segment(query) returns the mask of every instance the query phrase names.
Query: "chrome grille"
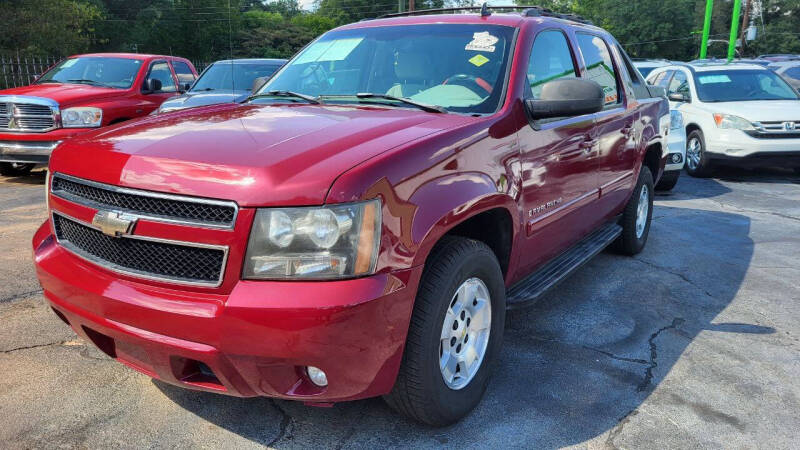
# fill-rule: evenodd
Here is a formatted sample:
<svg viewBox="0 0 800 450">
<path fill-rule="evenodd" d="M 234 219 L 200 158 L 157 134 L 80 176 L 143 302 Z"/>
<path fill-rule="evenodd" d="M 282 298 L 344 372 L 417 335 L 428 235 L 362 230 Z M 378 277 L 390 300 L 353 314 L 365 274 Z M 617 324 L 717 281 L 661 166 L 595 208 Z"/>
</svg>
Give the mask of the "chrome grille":
<svg viewBox="0 0 800 450">
<path fill-rule="evenodd" d="M 56 113 L 51 106 L 30 103 L 6 102 L 0 97 L 0 131 L 15 132 L 42 132 L 49 131 L 56 128 Z"/>
<path fill-rule="evenodd" d="M 227 256 L 227 248 L 223 247 L 163 240 L 138 236 L 111 237 L 88 225 L 54 212 L 52 218 L 55 235 L 60 245 L 81 257 L 112 271 L 158 281 L 214 287 L 221 285 Z"/>
<path fill-rule="evenodd" d="M 756 130 L 751 130 L 745 131 L 751 136 L 759 138 L 795 138 L 800 137 L 800 120 L 790 120 L 788 121 L 767 121 L 754 123 Z"/>
<path fill-rule="evenodd" d="M 170 195 L 140 190 L 124 188 L 72 177 L 58 173 L 53 176 L 51 187 L 52 194 L 70 201 L 99 209 L 112 209 L 159 221 L 174 222 L 214 228 L 233 228 L 238 210 L 236 203 L 207 199 Z"/>
</svg>

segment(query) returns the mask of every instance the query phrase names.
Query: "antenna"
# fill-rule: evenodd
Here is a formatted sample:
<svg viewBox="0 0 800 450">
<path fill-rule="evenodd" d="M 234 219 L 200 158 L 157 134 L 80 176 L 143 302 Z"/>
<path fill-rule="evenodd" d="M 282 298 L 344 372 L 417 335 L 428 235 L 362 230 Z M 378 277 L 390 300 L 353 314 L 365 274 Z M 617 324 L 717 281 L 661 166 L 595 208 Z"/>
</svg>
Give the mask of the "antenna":
<svg viewBox="0 0 800 450">
<path fill-rule="evenodd" d="M 488 2 L 484 2 L 481 7 L 480 13 L 481 17 L 486 17 L 491 15 L 491 12 L 488 7 Z"/>
</svg>

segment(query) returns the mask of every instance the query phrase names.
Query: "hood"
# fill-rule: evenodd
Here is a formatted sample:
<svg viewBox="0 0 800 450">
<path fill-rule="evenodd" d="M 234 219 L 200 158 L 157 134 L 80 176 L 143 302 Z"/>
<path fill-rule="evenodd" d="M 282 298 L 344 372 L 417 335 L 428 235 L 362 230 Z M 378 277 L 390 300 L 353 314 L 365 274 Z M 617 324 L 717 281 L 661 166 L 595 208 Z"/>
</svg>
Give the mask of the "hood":
<svg viewBox="0 0 800 450">
<path fill-rule="evenodd" d="M 253 105 L 228 104 L 199 108 L 146 118 L 102 129 L 67 141 L 55 150 L 50 160 L 50 170 L 110 184 L 163 192 L 232 200 L 243 206 L 318 205 L 323 203 L 334 180 L 343 172 L 374 156 L 405 143 L 475 120 L 470 117 L 452 114 L 437 114 L 402 108 L 318 105 Z"/>
<path fill-rule="evenodd" d="M 705 103 L 706 108 L 713 113 L 718 113 L 734 115 L 744 118 L 752 122 L 778 122 L 792 120 L 796 120 L 800 115 L 800 100 L 771 100 L 767 101 L 751 101 L 731 102 Z"/>
<path fill-rule="evenodd" d="M 23 95 L 41 97 L 52 99 L 58 103 L 60 107 L 69 106 L 89 100 L 93 101 L 99 99 L 124 95 L 128 90 L 108 88 L 79 84 L 46 83 L 46 84 L 31 85 L 3 90 L 0 90 L 0 95 Z"/>
<path fill-rule="evenodd" d="M 246 98 L 250 91 L 218 90 L 208 91 L 188 92 L 177 97 L 167 100 L 160 106 L 159 111 L 164 112 L 181 109 L 224 103 L 231 103 Z"/>
</svg>

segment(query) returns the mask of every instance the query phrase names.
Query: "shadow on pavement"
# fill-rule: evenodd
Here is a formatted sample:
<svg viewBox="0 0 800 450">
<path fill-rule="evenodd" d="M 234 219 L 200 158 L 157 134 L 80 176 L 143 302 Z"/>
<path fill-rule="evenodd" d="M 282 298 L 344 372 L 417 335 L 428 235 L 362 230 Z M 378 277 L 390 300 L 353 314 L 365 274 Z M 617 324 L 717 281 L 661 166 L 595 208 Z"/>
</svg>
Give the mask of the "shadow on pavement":
<svg viewBox="0 0 800 450">
<path fill-rule="evenodd" d="M 604 252 L 529 309 L 511 311 L 508 315 L 503 353 L 483 401 L 473 413 L 459 423 L 445 429 L 433 429 L 410 422 L 388 409 L 379 399 L 345 403 L 326 409 L 306 407 L 296 402 L 233 398 L 189 391 L 155 382 L 163 393 L 184 408 L 218 426 L 256 442 L 281 448 L 316 445 L 328 447 L 435 447 L 445 445 L 461 447 L 509 446 L 533 448 L 555 448 L 582 443 L 608 432 L 606 444 L 612 444 L 618 430 L 668 374 L 698 333 L 774 333 L 774 329 L 746 323 L 715 323 L 716 316 L 735 298 L 753 256 L 749 218 L 738 214 L 658 206 L 646 251 L 632 259 Z M 685 402 L 702 420 L 727 421 L 739 428 L 735 418 L 705 405 L 697 405 L 670 392 L 674 402 Z"/>
</svg>

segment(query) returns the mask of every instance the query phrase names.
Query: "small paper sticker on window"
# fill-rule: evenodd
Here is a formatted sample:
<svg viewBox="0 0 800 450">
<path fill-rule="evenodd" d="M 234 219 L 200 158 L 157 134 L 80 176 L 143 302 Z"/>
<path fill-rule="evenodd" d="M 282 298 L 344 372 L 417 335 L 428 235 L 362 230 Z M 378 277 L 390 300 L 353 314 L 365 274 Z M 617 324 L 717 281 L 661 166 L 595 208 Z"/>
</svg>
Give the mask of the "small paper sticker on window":
<svg viewBox="0 0 800 450">
<path fill-rule="evenodd" d="M 495 45 L 500 39 L 492 35 L 488 32 L 477 32 L 473 34 L 473 40 L 465 46 L 465 50 L 471 51 L 494 52 L 496 48 Z"/>
<path fill-rule="evenodd" d="M 719 75 L 702 75 L 698 77 L 699 83 L 702 84 L 725 83 L 732 82 L 728 75 L 721 74 Z"/>
<path fill-rule="evenodd" d="M 480 54 L 478 54 L 469 59 L 468 61 L 474 65 L 478 67 L 479 67 L 483 65 L 489 61 L 489 59 L 484 56 Z"/>
</svg>

